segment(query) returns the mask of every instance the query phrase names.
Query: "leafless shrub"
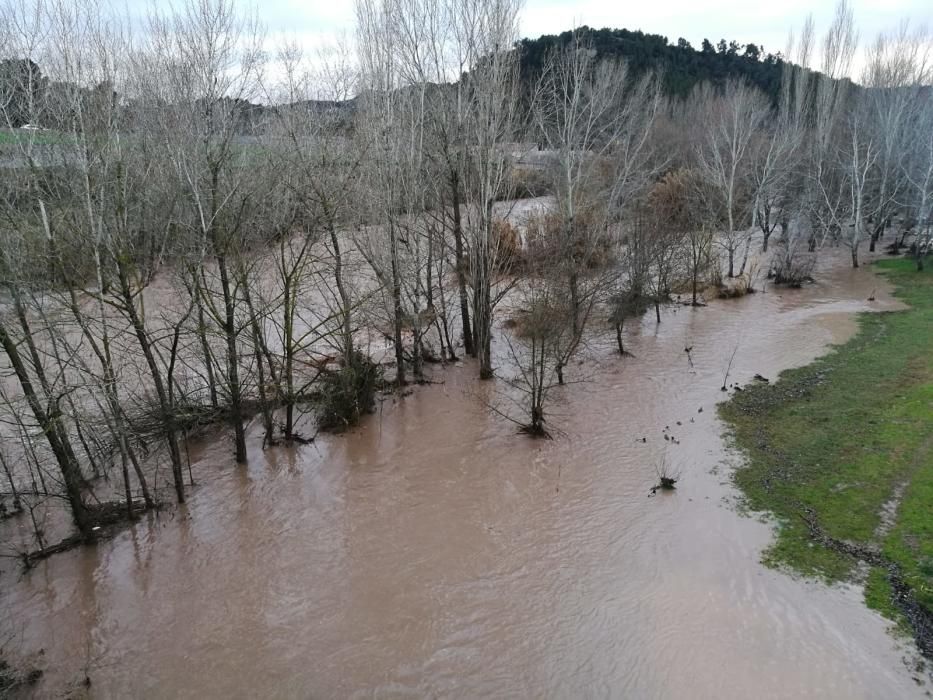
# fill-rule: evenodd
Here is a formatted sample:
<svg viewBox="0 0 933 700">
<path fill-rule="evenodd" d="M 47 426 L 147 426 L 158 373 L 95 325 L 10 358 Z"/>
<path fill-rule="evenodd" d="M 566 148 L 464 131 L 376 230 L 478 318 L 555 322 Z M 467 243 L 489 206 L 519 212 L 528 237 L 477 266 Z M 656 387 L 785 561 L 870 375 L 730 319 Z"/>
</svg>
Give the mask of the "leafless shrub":
<svg viewBox="0 0 933 700">
<path fill-rule="evenodd" d="M 662 456 L 655 464 L 655 472 L 659 482 L 651 488 L 651 493 L 655 493 L 659 490 L 671 491 L 676 488 L 676 484 L 680 479 L 680 471 L 673 469 L 668 461 L 666 456 Z"/>
<path fill-rule="evenodd" d="M 782 240 L 776 250 L 771 262 L 769 276 L 775 284 L 783 285 L 793 288 L 799 288 L 812 279 L 812 275 L 816 262 L 816 254 Z"/>
</svg>

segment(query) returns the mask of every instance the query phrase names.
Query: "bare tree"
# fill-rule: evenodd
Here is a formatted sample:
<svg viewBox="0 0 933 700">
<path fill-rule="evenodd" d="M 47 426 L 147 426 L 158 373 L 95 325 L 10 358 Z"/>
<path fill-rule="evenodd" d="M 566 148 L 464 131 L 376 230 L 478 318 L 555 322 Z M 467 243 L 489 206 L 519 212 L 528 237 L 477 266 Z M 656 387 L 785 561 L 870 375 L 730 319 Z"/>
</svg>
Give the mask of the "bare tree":
<svg viewBox="0 0 933 700">
<path fill-rule="evenodd" d="M 906 184 L 902 195 L 905 211 L 915 233 L 913 248 L 917 269 L 922 271 L 925 257 L 933 248 L 933 94 L 927 89 L 918 92 L 913 106 L 912 113 L 905 130 L 906 141 L 912 145 L 903 163 Z"/>
<path fill-rule="evenodd" d="M 501 415 L 517 423 L 523 432 L 532 437 L 550 437 L 552 429 L 548 428 L 546 405 L 554 387 L 559 383 L 559 367 L 567 354 L 567 347 L 574 342 L 570 318 L 573 312 L 565 293 L 565 282 L 545 250 L 526 258 L 526 273 L 513 289 L 512 297 L 518 309 L 504 336 L 514 374 L 503 376 L 508 387 L 504 395 L 506 400 L 513 405 L 513 410 L 494 409 Z"/>
<path fill-rule="evenodd" d="M 614 245 L 611 225 L 621 220 L 628 211 L 631 202 L 650 177 L 648 138 L 659 103 L 657 85 L 652 76 L 633 81 L 625 64 L 615 61 L 597 61 L 594 48 L 573 31 L 570 42 L 548 55 L 533 96 L 532 112 L 537 140 L 552 154 L 550 166 L 557 203 L 551 248 L 555 266 L 560 268 L 570 306 L 570 338 L 566 354 L 557 364 L 557 377 L 563 382 L 563 368 L 579 345 L 592 310 L 610 288 L 614 276 L 608 266 Z"/>
<path fill-rule="evenodd" d="M 423 86 L 406 83 L 395 33 L 397 14 L 403 9 L 393 0 L 361 0 L 357 5 L 358 35 L 362 92 L 359 133 L 365 141 L 363 145 L 370 157 L 370 167 L 364 175 L 364 185 L 369 191 L 373 217 L 378 224 L 360 232 L 357 243 L 389 297 L 387 305 L 395 353 L 397 385 L 402 386 L 406 383 L 405 349 L 403 331 L 406 315 L 404 293 L 402 247 L 408 240 L 403 236 L 404 217 L 421 211 L 410 196 L 419 190 L 410 180 L 418 175 L 417 164 L 421 156 L 419 146 L 423 125 Z"/>
<path fill-rule="evenodd" d="M 655 310 L 656 322 L 661 323 L 660 305 L 670 298 L 672 285 L 682 270 L 682 253 L 685 245 L 683 223 L 677 221 L 676 202 L 669 198 L 673 193 L 668 189 L 670 184 L 662 180 L 652 187 L 644 198 L 641 210 L 645 217 L 647 265 L 646 285 Z"/>
<path fill-rule="evenodd" d="M 892 33 L 880 33 L 869 49 L 866 65 L 863 71 L 862 82 L 866 89 L 867 111 L 878 147 L 877 163 L 870 176 L 869 200 L 870 216 L 873 223 L 870 233 L 870 251 L 874 251 L 878 240 L 891 223 L 898 202 L 902 199 L 902 190 L 906 186 L 904 162 L 911 150 L 907 144 L 908 128 L 923 86 L 929 79 L 931 62 L 929 34 L 924 28 L 912 29 L 905 21 Z"/>
<path fill-rule="evenodd" d="M 754 138 L 768 114 L 768 105 L 762 93 L 741 82 L 728 80 L 721 95 L 717 95 L 709 85 L 702 86 L 694 96 L 698 111 L 697 116 L 706 127 L 701 143 L 697 148 L 697 169 L 709 183 L 718 203 L 724 228 L 719 241 L 727 256 L 729 277 L 735 277 L 735 255 L 743 243 L 747 250 L 750 240 L 749 225 L 756 203 L 752 194 L 754 178 L 752 164 Z M 744 273 L 744 258 L 739 274 Z"/>
<path fill-rule="evenodd" d="M 164 91 L 172 106 L 162 118 L 162 135 L 168 144 L 180 187 L 191 207 L 185 223 L 196 234 L 200 250 L 212 258 L 213 267 L 198 263 L 202 283 L 199 288 L 209 312 L 222 331 L 225 345 L 225 375 L 237 462 L 247 461 L 239 348 L 238 293 L 234 258 L 248 247 L 243 232 L 244 210 L 250 197 L 249 171 L 244 162 L 246 150 L 242 137 L 249 124 L 243 108 L 257 91 L 261 55 L 258 23 L 238 17 L 230 0 L 206 0 L 187 5 L 179 15 L 155 15 L 150 19 L 151 47 Z M 207 274 L 216 273 L 216 284 L 211 284 Z"/>
<path fill-rule="evenodd" d="M 455 16 L 454 32 L 463 63 L 469 71 L 464 75 L 464 93 L 468 107 L 464 135 L 465 147 L 468 154 L 468 180 L 464 183 L 467 199 L 472 202 L 464 223 L 469 252 L 473 318 L 473 340 L 479 363 L 480 379 L 493 378 L 491 342 L 494 310 L 500 296 L 494 290 L 503 260 L 509 253 L 496 233 L 493 204 L 505 191 L 511 168 L 507 145 L 514 136 L 518 117 L 518 81 L 517 56 L 512 47 L 517 37 L 517 18 L 520 5 L 517 0 L 470 0 L 461 5 Z"/>
<path fill-rule="evenodd" d="M 852 204 L 857 204 L 864 192 L 866 165 L 873 159 L 872 146 L 866 141 L 865 125 L 858 115 L 846 119 L 852 87 L 847 77 L 857 42 L 853 13 L 845 0 L 841 0 L 837 7 L 833 22 L 823 39 L 820 72 L 814 76 L 813 124 L 809 141 L 808 173 L 810 190 L 807 202 L 812 234 L 810 250 L 823 245 L 828 238 L 840 239 L 850 220 Z M 852 249 L 853 265 L 857 265 L 857 253 L 862 231 L 860 222 L 845 239 Z M 853 183 L 851 177 L 861 174 L 861 182 Z"/>
</svg>

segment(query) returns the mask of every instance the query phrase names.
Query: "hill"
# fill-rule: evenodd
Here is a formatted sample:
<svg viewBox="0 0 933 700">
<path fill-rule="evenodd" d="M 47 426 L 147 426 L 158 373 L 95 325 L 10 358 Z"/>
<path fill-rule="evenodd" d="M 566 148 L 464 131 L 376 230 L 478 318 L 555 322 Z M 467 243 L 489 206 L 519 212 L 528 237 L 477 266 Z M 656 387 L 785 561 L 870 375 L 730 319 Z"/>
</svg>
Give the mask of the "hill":
<svg viewBox="0 0 933 700">
<path fill-rule="evenodd" d="M 661 71 L 665 91 L 668 95 L 685 97 L 697 83 L 705 81 L 720 85 L 730 78 L 744 78 L 748 83 L 756 86 L 776 102 L 780 88 L 783 58 L 780 54 L 764 53 L 763 48 L 753 44 L 741 45 L 721 39 L 715 46 L 705 39 L 699 51 L 683 38 L 672 45 L 665 36 L 624 29 L 594 29 L 584 26 L 575 31 L 592 44 L 600 56 L 624 58 L 637 75 L 649 70 Z M 540 70 L 550 48 L 567 45 L 574 36 L 574 31 L 566 31 L 558 35 L 544 35 L 536 39 L 523 39 L 518 45 L 521 55 L 521 68 L 523 80 L 531 80 Z"/>
</svg>

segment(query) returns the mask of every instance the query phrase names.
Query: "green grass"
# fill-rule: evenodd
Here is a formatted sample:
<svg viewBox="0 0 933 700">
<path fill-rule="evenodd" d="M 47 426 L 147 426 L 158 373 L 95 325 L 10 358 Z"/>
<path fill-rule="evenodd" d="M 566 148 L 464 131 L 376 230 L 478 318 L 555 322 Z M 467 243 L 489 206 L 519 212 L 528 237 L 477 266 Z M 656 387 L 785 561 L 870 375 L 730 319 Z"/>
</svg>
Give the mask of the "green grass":
<svg viewBox="0 0 933 700">
<path fill-rule="evenodd" d="M 17 145 L 31 142 L 33 143 L 46 145 L 63 143 L 67 141 L 68 137 L 57 131 L 45 130 L 37 131 L 0 129 L 0 145 Z"/>
<path fill-rule="evenodd" d="M 894 282 L 897 296 L 911 307 L 906 311 L 860 314 L 858 334 L 809 366 L 784 372 L 775 384 L 750 387 L 720 407 L 720 413 L 732 430 L 736 444 L 748 457 L 746 465 L 735 472 L 735 481 L 744 494 L 750 511 L 769 511 L 778 519 L 777 538 L 765 554 L 766 563 L 835 582 L 852 576 L 855 561 L 814 541 L 801 515 L 809 509 L 825 532 L 833 538 L 879 549 L 891 561 L 896 562 L 919 603 L 933 611 L 933 271 L 917 272 L 911 260 L 886 260 L 876 266 Z M 888 581 L 882 571 L 874 568 L 866 582 L 867 603 L 894 618 Z M 879 537 L 883 507 L 900 489 L 903 494 L 891 528 Z"/>
</svg>

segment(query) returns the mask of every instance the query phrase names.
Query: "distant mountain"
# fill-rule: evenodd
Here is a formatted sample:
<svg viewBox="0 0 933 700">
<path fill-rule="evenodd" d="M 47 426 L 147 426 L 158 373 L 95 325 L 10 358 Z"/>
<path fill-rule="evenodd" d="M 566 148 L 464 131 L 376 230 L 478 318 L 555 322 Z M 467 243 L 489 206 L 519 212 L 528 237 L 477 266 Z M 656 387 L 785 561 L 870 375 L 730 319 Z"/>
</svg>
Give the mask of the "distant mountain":
<svg viewBox="0 0 933 700">
<path fill-rule="evenodd" d="M 741 45 L 721 39 L 715 46 L 705 39 L 698 51 L 682 38 L 672 45 L 665 36 L 623 29 L 594 29 L 584 26 L 574 31 L 592 44 L 600 57 L 623 57 L 634 72 L 640 75 L 649 70 L 662 72 L 664 90 L 668 95 L 685 97 L 698 82 L 706 81 L 719 86 L 729 78 L 744 78 L 748 83 L 757 86 L 776 103 L 778 97 L 784 60 L 780 54 L 764 53 L 764 49 L 754 44 Z M 572 40 L 574 32 L 566 31 L 558 35 L 545 35 L 535 39 L 524 39 L 517 44 L 521 54 L 521 72 L 524 80 L 531 80 L 541 69 L 548 51 L 552 48 L 564 46 Z"/>
</svg>

